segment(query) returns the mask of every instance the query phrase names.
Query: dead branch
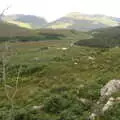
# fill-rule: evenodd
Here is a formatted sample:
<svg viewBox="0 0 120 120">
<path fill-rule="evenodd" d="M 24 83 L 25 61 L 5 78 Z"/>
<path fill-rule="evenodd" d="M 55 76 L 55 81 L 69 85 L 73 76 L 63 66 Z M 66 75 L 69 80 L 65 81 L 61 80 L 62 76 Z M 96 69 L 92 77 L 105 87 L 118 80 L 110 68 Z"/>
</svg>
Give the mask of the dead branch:
<svg viewBox="0 0 120 120">
<path fill-rule="evenodd" d="M 8 8 L 3 9 L 1 13 L 0 14 L 0 20 L 2 20 L 2 18 L 5 14 L 5 13 L 11 6 L 6 7 Z"/>
</svg>

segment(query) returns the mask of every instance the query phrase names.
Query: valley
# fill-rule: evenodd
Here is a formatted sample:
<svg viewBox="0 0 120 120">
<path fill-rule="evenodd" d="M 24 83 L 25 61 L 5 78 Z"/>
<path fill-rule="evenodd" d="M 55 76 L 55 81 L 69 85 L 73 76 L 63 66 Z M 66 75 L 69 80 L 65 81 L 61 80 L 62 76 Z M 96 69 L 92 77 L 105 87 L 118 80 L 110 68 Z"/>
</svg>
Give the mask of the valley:
<svg viewBox="0 0 120 120">
<path fill-rule="evenodd" d="M 86 0 L 74 0 L 69 1 L 61 0 L 56 2 L 56 0 L 50 1 L 46 0 L 42 1 L 24 0 L 17 1 L 13 0 L 12 1 L 7 0 L 0 2 L 0 120 L 120 120 L 120 26 L 119 5 L 117 1 L 107 1 L 99 0 L 101 1 L 93 0 L 90 1 Z M 2 8 L 7 5 L 9 7 Z M 77 12 L 70 12 L 72 11 L 79 11 Z"/>
<path fill-rule="evenodd" d="M 111 80 L 116 79 L 120 79 L 120 64 L 119 31 L 119 27 L 117 27 L 102 29 L 87 32 L 83 32 L 72 30 L 56 30 L 48 29 L 32 30 L 20 28 L 15 26 L 11 38 L 5 29 L 6 23 L 3 27 L 5 30 L 3 37 L 2 28 L 0 31 L 1 38 L 0 45 L 0 72 L 1 79 L 0 90 L 0 119 L 3 120 L 55 120 L 82 120 L 89 119 L 89 117 L 95 109 L 101 111 L 102 107 L 99 108 L 99 105 L 97 105 L 97 101 L 99 101 L 101 95 L 100 94 L 101 89 Z M 119 120 L 119 108 L 120 104 L 116 103 L 114 106 L 104 113 L 99 112 L 96 120 Z M 19 31 L 16 29 L 26 30 L 27 34 L 19 34 L 17 35 L 14 31 Z M 3 79 L 2 74 L 4 69 L 5 69 L 6 80 L 4 82 Z M 110 96 L 116 98 L 120 96 L 119 92 Z M 100 104 L 106 104 L 107 98 Z M 5 68 L 3 69 L 3 59 L 5 62 Z M 11 31 L 10 25 L 7 29 Z M 107 41 L 107 46 L 103 43 Z M 114 42 L 110 42 L 115 38 Z M 116 111 L 113 110 L 115 106 Z"/>
</svg>

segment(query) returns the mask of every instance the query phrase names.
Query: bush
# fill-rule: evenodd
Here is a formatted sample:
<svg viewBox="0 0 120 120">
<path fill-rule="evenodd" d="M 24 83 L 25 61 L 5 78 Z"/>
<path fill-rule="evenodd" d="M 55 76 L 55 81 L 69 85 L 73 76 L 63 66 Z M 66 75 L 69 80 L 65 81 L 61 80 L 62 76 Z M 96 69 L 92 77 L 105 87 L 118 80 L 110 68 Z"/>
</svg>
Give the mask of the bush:
<svg viewBox="0 0 120 120">
<path fill-rule="evenodd" d="M 88 106 L 81 103 L 76 103 L 78 104 L 73 104 L 70 108 L 64 111 L 60 114 L 60 116 L 59 120 L 83 120 L 84 112 L 88 112 L 89 107 Z"/>
<path fill-rule="evenodd" d="M 56 96 L 49 97 L 44 103 L 45 108 L 44 106 L 44 108 L 46 112 L 57 113 L 61 112 L 62 111 L 67 108 L 70 104 L 70 101 L 69 101 L 65 98 L 61 96 L 56 95 Z"/>
<path fill-rule="evenodd" d="M 19 113 L 21 114 L 17 114 L 15 117 L 15 120 L 33 120 L 30 114 L 23 113 Z"/>
<path fill-rule="evenodd" d="M 28 110 L 22 109 L 18 109 L 20 110 L 16 111 L 15 115 L 14 120 L 41 120 L 37 117 L 39 116 L 35 113 L 31 113 L 33 112 Z"/>
<path fill-rule="evenodd" d="M 64 95 L 64 94 L 60 96 L 60 95 L 50 97 L 45 101 L 44 106 L 45 106 L 44 108 L 45 112 L 48 112 L 53 114 L 57 114 L 59 118 L 57 119 L 60 120 L 82 120 L 87 117 L 84 113 L 88 113 L 86 114 L 88 115 L 91 105 L 89 104 L 84 104 L 76 99 L 74 95 L 74 98 L 71 94 L 71 96 Z"/>
</svg>

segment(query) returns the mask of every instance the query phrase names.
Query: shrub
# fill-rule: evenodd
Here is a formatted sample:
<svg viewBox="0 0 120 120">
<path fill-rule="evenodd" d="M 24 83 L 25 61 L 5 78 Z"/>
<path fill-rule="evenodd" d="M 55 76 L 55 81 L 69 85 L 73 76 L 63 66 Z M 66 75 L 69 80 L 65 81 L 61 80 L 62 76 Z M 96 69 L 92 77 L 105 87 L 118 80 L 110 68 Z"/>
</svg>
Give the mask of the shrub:
<svg viewBox="0 0 120 120">
<path fill-rule="evenodd" d="M 64 111 L 60 114 L 60 116 L 59 120 L 81 120 L 84 118 L 82 117 L 85 111 L 89 112 L 88 111 L 88 108 L 89 110 L 88 106 L 81 103 L 76 103 L 78 104 L 73 104 L 70 108 Z M 86 115 L 85 117 L 87 117 Z"/>
<path fill-rule="evenodd" d="M 64 58 L 62 57 L 55 57 L 54 56 L 53 61 L 59 62 L 64 61 Z"/>
<path fill-rule="evenodd" d="M 21 114 L 17 114 L 15 117 L 15 120 L 33 120 L 31 116 L 29 114 L 23 113 L 19 113 Z"/>
<path fill-rule="evenodd" d="M 31 113 L 33 112 L 28 110 L 22 109 L 18 109 L 20 110 L 16 111 L 15 115 L 14 120 L 41 120 L 37 117 L 39 116 L 35 113 Z"/>
<path fill-rule="evenodd" d="M 70 105 L 70 102 L 65 98 L 61 96 L 56 95 L 56 96 L 49 97 L 44 103 L 45 108 L 44 106 L 44 108 L 46 112 L 58 113 L 62 111 Z"/>
</svg>

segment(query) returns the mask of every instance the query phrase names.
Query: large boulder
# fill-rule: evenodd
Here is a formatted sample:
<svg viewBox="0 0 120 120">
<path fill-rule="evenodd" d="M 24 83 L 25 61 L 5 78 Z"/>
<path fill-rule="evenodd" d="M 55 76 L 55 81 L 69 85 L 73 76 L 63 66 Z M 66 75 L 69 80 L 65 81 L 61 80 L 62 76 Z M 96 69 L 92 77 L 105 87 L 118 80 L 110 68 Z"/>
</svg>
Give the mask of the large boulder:
<svg viewBox="0 0 120 120">
<path fill-rule="evenodd" d="M 107 96 L 111 96 L 112 94 L 120 91 L 120 80 L 112 80 L 106 84 L 101 90 L 101 97 Z"/>
<path fill-rule="evenodd" d="M 112 80 L 110 81 L 101 89 L 100 94 L 101 92 L 101 96 L 99 100 L 99 102 L 98 100 L 94 107 L 93 111 L 89 117 L 89 120 L 96 120 L 96 117 L 100 115 L 101 114 L 103 114 L 108 110 L 113 107 L 113 105 L 119 102 L 120 102 L 120 97 L 115 97 L 117 98 L 112 97 L 113 94 L 120 91 L 120 80 Z"/>
</svg>

